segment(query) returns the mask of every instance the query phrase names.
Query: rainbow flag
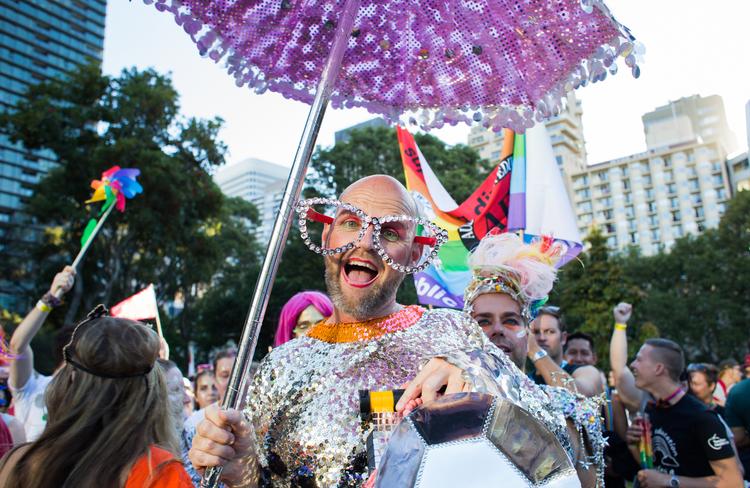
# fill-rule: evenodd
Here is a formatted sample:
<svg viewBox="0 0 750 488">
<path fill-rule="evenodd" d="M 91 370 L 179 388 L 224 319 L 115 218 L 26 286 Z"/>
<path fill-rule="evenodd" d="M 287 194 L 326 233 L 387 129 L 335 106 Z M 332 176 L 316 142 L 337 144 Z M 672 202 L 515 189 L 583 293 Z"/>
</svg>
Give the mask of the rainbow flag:
<svg viewBox="0 0 750 488">
<path fill-rule="evenodd" d="M 581 242 L 573 212 L 544 126 L 540 126 L 541 132 L 531 129 L 523 136 L 506 129 L 499 163 L 469 198 L 460 205 L 449 195 L 424 157 L 410 133 L 399 127 L 398 138 L 408 190 L 421 202 L 429 218 L 448 231 L 449 241 L 440 248 L 438 258 L 432 266 L 414 276 L 419 302 L 426 305 L 463 309 L 463 293 L 471 278 L 468 263 L 469 253 L 488 232 L 522 231 L 526 241 L 549 235 L 566 246 L 564 257 L 560 264 L 569 261 L 581 250 Z M 532 156 L 527 158 L 527 145 Z"/>
</svg>

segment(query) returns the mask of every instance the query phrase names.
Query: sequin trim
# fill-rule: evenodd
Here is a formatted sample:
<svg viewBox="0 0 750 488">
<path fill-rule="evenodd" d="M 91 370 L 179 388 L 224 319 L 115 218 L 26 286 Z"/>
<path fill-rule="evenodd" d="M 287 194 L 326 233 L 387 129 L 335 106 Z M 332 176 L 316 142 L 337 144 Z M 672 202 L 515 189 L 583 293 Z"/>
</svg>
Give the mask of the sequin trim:
<svg viewBox="0 0 750 488">
<path fill-rule="evenodd" d="M 328 323 L 324 320 L 313 326 L 306 336 L 328 343 L 349 343 L 377 339 L 387 334 L 406 329 L 415 324 L 423 315 L 425 309 L 418 306 L 408 306 L 388 316 L 361 322 L 337 323 Z"/>
</svg>

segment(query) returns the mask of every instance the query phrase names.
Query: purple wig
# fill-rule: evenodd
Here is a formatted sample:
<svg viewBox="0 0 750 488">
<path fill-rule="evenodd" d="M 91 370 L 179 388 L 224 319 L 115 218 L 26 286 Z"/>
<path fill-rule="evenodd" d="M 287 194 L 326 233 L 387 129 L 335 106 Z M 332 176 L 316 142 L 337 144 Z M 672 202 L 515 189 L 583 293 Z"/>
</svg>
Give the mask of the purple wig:
<svg viewBox="0 0 750 488">
<path fill-rule="evenodd" d="M 297 321 L 300 315 L 308 306 L 312 305 L 325 317 L 329 317 L 333 312 L 333 305 L 329 298 L 323 293 L 316 291 L 305 291 L 296 294 L 284 305 L 280 313 L 279 322 L 275 336 L 274 347 L 276 347 L 287 342 L 293 338 L 293 330 L 296 326 Z"/>
</svg>

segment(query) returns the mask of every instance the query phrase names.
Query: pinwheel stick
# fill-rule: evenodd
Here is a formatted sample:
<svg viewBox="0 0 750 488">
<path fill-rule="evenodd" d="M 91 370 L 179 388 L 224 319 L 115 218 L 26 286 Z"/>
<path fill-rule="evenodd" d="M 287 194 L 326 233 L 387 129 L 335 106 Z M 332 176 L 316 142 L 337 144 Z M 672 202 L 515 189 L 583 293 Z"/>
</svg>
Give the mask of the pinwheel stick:
<svg viewBox="0 0 750 488">
<path fill-rule="evenodd" d="M 96 236 L 115 206 L 113 201 L 105 211 L 99 219 L 95 227 L 86 241 L 81 248 L 78 254 L 72 264 L 72 267 L 75 268 L 79 265 Z"/>
<path fill-rule="evenodd" d="M 277 215 L 262 267 L 254 291 L 249 311 L 245 323 L 225 396 L 221 406 L 224 409 L 238 409 L 242 407 L 242 402 L 247 383 L 247 373 L 255 351 L 268 300 L 292 221 L 294 207 L 300 196 L 306 172 L 323 119 L 324 114 L 340 70 L 341 64 L 356 14 L 359 10 L 360 0 L 347 0 L 340 17 L 329 55 L 319 80 L 315 98 L 311 106 L 283 195 L 280 210 Z M 222 468 L 219 466 L 207 468 L 201 482 L 201 488 L 212 488 L 218 485 Z"/>
</svg>

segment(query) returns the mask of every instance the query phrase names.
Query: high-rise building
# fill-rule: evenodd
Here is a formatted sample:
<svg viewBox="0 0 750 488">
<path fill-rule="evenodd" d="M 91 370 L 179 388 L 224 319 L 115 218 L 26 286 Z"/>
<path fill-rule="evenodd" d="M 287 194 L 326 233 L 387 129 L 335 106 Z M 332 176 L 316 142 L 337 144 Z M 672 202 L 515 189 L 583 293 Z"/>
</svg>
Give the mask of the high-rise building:
<svg viewBox="0 0 750 488">
<path fill-rule="evenodd" d="M 746 122 L 747 147 L 749 153 L 750 151 L 750 100 L 745 104 Z"/>
<path fill-rule="evenodd" d="M 663 147 L 696 140 L 706 141 L 717 141 L 723 146 L 723 150 L 728 154 L 734 151 L 736 145 L 734 137 L 729 128 L 722 98 L 717 95 L 702 97 L 698 95 L 691 95 L 668 103 L 642 116 L 643 125 L 648 149 L 656 149 Z"/>
<path fill-rule="evenodd" d="M 0 0 L 0 111 L 10 111 L 24 95 L 28 86 L 48 79 L 62 77 L 68 71 L 92 58 L 102 60 L 106 5 L 106 0 Z M 55 155 L 49 151 L 28 151 L 18 144 L 11 143 L 6 134 L 0 133 L 0 252 L 23 252 L 23 246 L 7 246 L 1 242 L 11 238 L 22 244 L 36 240 L 37 231 L 25 221 L 21 208 L 33 193 L 33 187 L 48 170 L 56 165 Z M 17 286 L 0 278 L 0 306 L 12 308 L 21 291 Z M 25 232 L 12 232 L 23 228 Z"/>
<path fill-rule="evenodd" d="M 577 99 L 574 92 L 570 92 L 567 97 L 565 107 L 562 112 L 545 123 L 549 135 L 551 140 L 557 164 L 566 178 L 566 183 L 570 174 L 580 171 L 586 168 L 587 161 L 583 131 L 581 102 Z M 503 132 L 494 132 L 481 126 L 473 126 L 470 131 L 468 139 L 468 145 L 477 150 L 481 157 L 493 163 L 499 162 L 504 141 Z"/>
<path fill-rule="evenodd" d="M 727 168 L 729 175 L 730 184 L 733 194 L 739 191 L 745 191 L 750 190 L 750 151 L 736 156 L 727 161 Z"/>
<path fill-rule="evenodd" d="M 256 231 L 256 236 L 261 244 L 265 244 L 269 240 L 276 216 L 279 212 L 284 189 L 289 175 L 290 168 L 273 163 L 254 158 L 249 158 L 238 163 L 222 167 L 214 176 L 214 180 L 225 195 L 232 197 L 240 197 L 254 204 L 258 210 L 260 221 Z"/>
<path fill-rule="evenodd" d="M 718 140 L 706 142 L 694 140 L 660 148 L 591 166 L 585 170 L 572 175 L 571 182 L 573 193 L 572 200 L 581 232 L 587 234 L 591 226 L 598 226 L 603 232 L 611 249 L 623 249 L 637 244 L 645 255 L 651 255 L 662 249 L 671 247 L 676 239 L 687 234 L 696 234 L 717 225 L 725 209 L 726 200 L 730 198 L 731 190 L 725 164 L 727 154 Z"/>
<path fill-rule="evenodd" d="M 368 120 L 341 130 L 335 132 L 334 136 L 334 140 L 335 144 L 346 142 L 350 139 L 350 135 L 353 130 L 357 130 L 372 127 L 389 127 L 389 125 L 384 119 L 380 118 L 374 118 L 369 120 Z"/>
</svg>

